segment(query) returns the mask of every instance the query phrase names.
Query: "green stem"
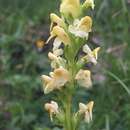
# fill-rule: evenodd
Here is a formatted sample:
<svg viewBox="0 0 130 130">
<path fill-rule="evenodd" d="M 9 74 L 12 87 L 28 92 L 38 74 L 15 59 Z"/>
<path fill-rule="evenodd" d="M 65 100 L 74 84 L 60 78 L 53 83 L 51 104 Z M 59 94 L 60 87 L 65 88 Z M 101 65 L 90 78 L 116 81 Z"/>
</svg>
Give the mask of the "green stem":
<svg viewBox="0 0 130 130">
<path fill-rule="evenodd" d="M 66 93 L 66 97 L 65 110 L 65 122 L 64 126 L 65 128 L 63 129 L 68 130 L 72 130 L 72 122 L 71 115 L 72 117 L 71 106 L 72 102 L 70 101 L 72 101 L 72 97 L 70 93 L 68 93 L 70 94 Z"/>
<path fill-rule="evenodd" d="M 68 87 L 65 88 L 67 88 L 65 94 L 65 120 L 64 129 L 67 130 L 77 130 L 76 126 L 75 125 L 77 124 L 75 124 L 73 115 L 72 110 L 72 98 L 75 91 L 75 76 L 77 72 L 77 67 L 76 60 L 75 58 L 77 54 L 79 49 L 80 49 L 81 45 L 77 44 L 79 43 L 79 39 L 78 41 L 75 41 L 75 39 L 73 39 L 73 43 L 72 44 L 71 43 L 69 47 L 65 47 L 65 56 L 68 62 L 68 66 L 67 67 L 71 75 L 70 74 L 71 79 L 69 84 Z"/>
</svg>

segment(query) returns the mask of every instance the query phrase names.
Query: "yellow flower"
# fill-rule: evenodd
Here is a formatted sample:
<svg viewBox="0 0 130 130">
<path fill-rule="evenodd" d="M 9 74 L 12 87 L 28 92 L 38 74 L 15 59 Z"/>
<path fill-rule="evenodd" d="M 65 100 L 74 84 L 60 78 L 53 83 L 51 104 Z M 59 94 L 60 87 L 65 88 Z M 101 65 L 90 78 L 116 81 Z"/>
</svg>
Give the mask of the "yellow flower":
<svg viewBox="0 0 130 130">
<path fill-rule="evenodd" d="M 62 43 L 62 42 L 66 45 L 70 44 L 70 39 L 68 35 L 63 28 L 59 27 L 60 26 L 57 26 L 53 27 L 53 28 L 51 32 L 51 35 L 47 41 L 48 44 L 48 41 L 54 37 L 58 38 L 54 40 L 57 40 L 58 39 L 58 42 Z M 53 41 L 56 42 L 57 42 L 57 41 Z"/>
<path fill-rule="evenodd" d="M 67 70 L 62 67 L 55 69 L 54 72 L 52 72 L 50 73 L 50 77 L 45 75 L 43 75 L 41 76 L 43 81 L 44 94 L 45 93 L 46 94 L 56 89 L 61 89 L 69 80 L 69 74 L 68 70 Z"/>
<path fill-rule="evenodd" d="M 70 25 L 69 27 L 69 31 L 76 36 L 83 38 L 86 38 L 87 41 L 88 37 L 88 33 L 91 32 L 92 25 L 92 21 L 91 17 L 87 16 L 84 17 L 80 20 L 76 19 L 73 24 L 74 25 Z"/>
<path fill-rule="evenodd" d="M 63 0 L 63 1 L 60 7 L 60 12 L 64 14 L 65 16 L 70 17 L 68 16 L 75 18 L 77 18 L 80 14 L 80 0 Z"/>
<path fill-rule="evenodd" d="M 83 63 L 84 62 L 87 61 L 88 62 L 92 62 L 93 64 L 97 64 L 98 52 L 100 49 L 100 47 L 98 47 L 92 51 L 87 44 L 83 46 L 83 53 L 84 51 L 87 55 L 82 58 Z"/>
<path fill-rule="evenodd" d="M 64 27 L 65 24 L 63 20 L 55 14 L 53 13 L 51 13 L 50 16 L 51 22 L 50 31 L 51 31 L 54 24 L 55 24 L 61 27 Z"/>
<path fill-rule="evenodd" d="M 88 70 L 83 70 L 81 69 L 76 75 L 75 79 L 77 80 L 78 84 L 82 86 L 83 87 L 87 88 L 91 88 L 92 84 L 91 77 L 91 72 Z"/>
<path fill-rule="evenodd" d="M 83 7 L 87 8 L 91 7 L 90 8 L 94 9 L 95 5 L 94 4 L 94 0 L 87 0 L 83 3 Z"/>
<path fill-rule="evenodd" d="M 51 120 L 52 122 L 53 118 L 52 119 L 53 113 L 54 115 L 59 113 L 58 106 L 58 104 L 56 102 L 52 101 L 50 102 L 52 103 L 46 103 L 45 105 L 45 109 L 49 112 Z"/>
<path fill-rule="evenodd" d="M 95 102 L 91 101 L 86 105 L 82 103 L 79 103 L 79 114 L 84 114 L 84 116 L 85 122 L 89 123 L 92 119 L 92 112 L 94 103 Z"/>
</svg>

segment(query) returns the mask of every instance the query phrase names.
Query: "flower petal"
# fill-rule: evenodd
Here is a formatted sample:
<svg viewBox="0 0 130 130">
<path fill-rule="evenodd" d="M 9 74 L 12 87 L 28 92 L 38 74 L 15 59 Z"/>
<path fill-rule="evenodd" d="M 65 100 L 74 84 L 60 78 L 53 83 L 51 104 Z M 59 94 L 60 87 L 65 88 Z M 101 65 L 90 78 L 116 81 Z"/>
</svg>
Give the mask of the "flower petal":
<svg viewBox="0 0 130 130">
<path fill-rule="evenodd" d="M 79 103 L 79 111 L 80 113 L 84 113 L 86 110 L 86 105 L 82 103 Z"/>
<path fill-rule="evenodd" d="M 60 46 L 62 42 L 58 37 L 56 37 L 53 43 L 53 51 L 57 50 Z"/>
</svg>

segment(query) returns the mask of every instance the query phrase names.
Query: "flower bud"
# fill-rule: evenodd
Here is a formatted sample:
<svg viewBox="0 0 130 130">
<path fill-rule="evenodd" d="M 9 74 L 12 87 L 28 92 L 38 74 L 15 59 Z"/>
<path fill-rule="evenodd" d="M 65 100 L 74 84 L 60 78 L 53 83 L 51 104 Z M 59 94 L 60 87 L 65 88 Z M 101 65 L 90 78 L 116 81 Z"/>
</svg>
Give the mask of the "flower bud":
<svg viewBox="0 0 130 130">
<path fill-rule="evenodd" d="M 77 18 L 80 14 L 80 1 L 78 0 L 63 0 L 63 1 L 60 7 L 60 12 L 64 14 L 64 15 L 68 17 Z"/>
<path fill-rule="evenodd" d="M 94 0 L 86 0 L 83 4 L 83 8 L 89 8 L 89 7 L 93 9 L 94 9 L 95 5 L 94 4 Z"/>
</svg>

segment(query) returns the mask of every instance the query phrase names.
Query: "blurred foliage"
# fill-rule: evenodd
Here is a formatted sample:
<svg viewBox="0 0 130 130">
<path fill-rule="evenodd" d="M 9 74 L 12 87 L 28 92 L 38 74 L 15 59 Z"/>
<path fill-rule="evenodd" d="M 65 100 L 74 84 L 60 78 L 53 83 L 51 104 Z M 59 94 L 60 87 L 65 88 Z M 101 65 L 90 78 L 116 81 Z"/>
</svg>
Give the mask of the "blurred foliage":
<svg viewBox="0 0 130 130">
<path fill-rule="evenodd" d="M 50 69 L 47 54 L 51 45 L 40 50 L 37 47 L 35 43 L 38 39 L 46 40 L 48 36 L 48 32 L 49 12 L 57 12 L 59 0 L 38 0 L 40 1 L 32 0 L 0 0 L 0 130 L 50 130 L 49 128 L 56 130 L 60 130 L 56 124 L 52 124 L 49 122 L 48 115 L 43 108 L 43 104 L 51 98 L 50 95 L 44 96 L 42 89 L 42 84 L 40 80 L 40 75 L 44 73 L 48 73 Z M 78 91 L 74 99 L 76 103 L 82 100 L 85 102 L 89 100 L 95 100 L 94 114 L 94 121 L 88 126 L 82 125 L 83 128 L 91 130 L 129 130 L 130 128 L 130 79 L 130 35 L 130 0 L 95 0 L 96 4 L 96 8 L 94 12 L 90 12 L 94 19 L 93 32 L 89 41 L 93 43 L 94 47 L 100 45 L 102 48 L 99 58 L 99 62 L 97 66 L 93 68 L 93 76 L 94 82 L 93 89 L 89 91 Z"/>
</svg>

